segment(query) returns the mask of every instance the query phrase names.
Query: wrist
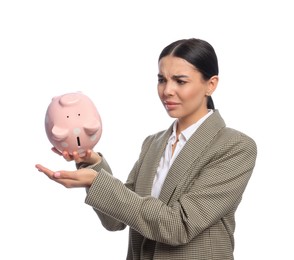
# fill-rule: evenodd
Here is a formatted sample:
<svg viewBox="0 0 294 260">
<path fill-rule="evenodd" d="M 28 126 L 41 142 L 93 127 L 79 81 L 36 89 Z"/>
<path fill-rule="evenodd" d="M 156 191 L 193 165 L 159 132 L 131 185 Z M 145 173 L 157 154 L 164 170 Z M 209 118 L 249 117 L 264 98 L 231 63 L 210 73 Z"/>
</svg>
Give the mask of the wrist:
<svg viewBox="0 0 294 260">
<path fill-rule="evenodd" d="M 102 155 L 99 153 L 92 152 L 91 155 L 89 163 L 93 166 L 94 165 L 100 164 L 102 161 Z"/>
</svg>

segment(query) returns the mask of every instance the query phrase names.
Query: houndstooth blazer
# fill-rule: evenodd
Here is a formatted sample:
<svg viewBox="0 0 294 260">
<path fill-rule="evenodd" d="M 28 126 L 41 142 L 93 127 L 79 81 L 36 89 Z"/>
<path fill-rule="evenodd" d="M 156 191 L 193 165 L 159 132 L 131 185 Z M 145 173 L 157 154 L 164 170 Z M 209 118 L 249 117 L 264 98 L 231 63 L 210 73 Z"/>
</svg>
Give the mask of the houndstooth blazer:
<svg viewBox="0 0 294 260">
<path fill-rule="evenodd" d="M 257 153 L 256 144 L 253 139 L 242 133 L 226 126 L 218 111 L 217 109 L 192 135 L 175 160 L 170 169 L 161 191 L 159 199 L 154 198 L 150 195 L 155 174 L 161 157 L 172 131 L 172 126 L 167 130 L 150 136 L 145 139 L 139 158 L 135 164 L 125 184 L 111 175 L 111 170 L 104 157 L 102 163 L 91 167 L 99 173 L 87 193 L 85 203 L 93 207 L 100 219 L 103 226 L 109 230 L 121 230 L 129 225 L 129 247 L 126 259 L 131 260 L 155 259 L 162 260 L 232 260 L 234 247 L 235 212 L 242 198 L 243 193 L 254 169 Z"/>
</svg>

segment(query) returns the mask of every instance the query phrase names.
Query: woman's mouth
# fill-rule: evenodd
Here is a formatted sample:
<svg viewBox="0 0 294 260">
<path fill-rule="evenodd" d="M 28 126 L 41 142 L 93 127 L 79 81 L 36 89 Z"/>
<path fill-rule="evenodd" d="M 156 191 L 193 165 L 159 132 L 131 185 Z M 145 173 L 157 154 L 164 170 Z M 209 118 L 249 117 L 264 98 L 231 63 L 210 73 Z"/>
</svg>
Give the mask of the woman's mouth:
<svg viewBox="0 0 294 260">
<path fill-rule="evenodd" d="M 170 111 L 171 110 L 173 110 L 177 108 L 180 104 L 176 102 L 168 101 L 164 101 L 164 105 L 166 109 Z"/>
</svg>

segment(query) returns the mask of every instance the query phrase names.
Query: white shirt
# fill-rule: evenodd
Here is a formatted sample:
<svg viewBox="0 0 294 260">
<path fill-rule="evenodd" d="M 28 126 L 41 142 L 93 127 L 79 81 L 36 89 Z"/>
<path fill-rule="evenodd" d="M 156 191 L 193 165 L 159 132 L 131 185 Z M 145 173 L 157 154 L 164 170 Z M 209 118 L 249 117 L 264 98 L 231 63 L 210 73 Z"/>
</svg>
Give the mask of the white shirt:
<svg viewBox="0 0 294 260">
<path fill-rule="evenodd" d="M 168 141 L 167 145 L 163 154 L 160 161 L 153 183 L 151 194 L 154 197 L 158 198 L 162 188 L 164 182 L 168 172 L 171 166 L 175 159 L 182 149 L 188 140 L 197 129 L 213 112 L 211 109 L 207 114 L 195 123 L 184 130 L 180 134 L 178 138 L 178 142 L 172 155 L 172 147 L 176 142 L 177 138 L 176 137 L 176 133 L 177 121 L 174 122 L 173 127 L 173 131 Z"/>
</svg>

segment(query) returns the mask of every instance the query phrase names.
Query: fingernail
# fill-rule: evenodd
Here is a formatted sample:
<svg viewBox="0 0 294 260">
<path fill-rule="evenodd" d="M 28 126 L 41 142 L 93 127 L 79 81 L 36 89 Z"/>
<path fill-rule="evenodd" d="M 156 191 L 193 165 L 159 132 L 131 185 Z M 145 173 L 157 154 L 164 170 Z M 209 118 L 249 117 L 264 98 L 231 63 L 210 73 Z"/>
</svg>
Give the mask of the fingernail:
<svg viewBox="0 0 294 260">
<path fill-rule="evenodd" d="M 54 177 L 58 178 L 58 176 L 59 178 L 61 174 L 60 173 L 60 172 L 55 172 L 54 175 Z"/>
</svg>

